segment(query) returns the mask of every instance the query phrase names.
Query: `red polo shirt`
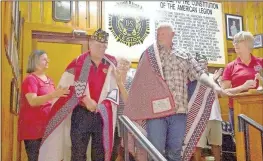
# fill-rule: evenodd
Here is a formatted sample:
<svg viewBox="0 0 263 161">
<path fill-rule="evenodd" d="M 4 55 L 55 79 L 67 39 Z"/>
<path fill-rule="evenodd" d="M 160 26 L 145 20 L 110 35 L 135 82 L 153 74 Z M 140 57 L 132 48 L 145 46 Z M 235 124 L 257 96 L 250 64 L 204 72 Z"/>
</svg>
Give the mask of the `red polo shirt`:
<svg viewBox="0 0 263 161">
<path fill-rule="evenodd" d="M 91 98 L 97 102 L 98 103 L 101 93 L 105 80 L 109 66 L 110 66 L 109 62 L 108 62 L 104 59 L 103 58 L 101 62 L 97 67 L 93 61 L 92 64 L 90 68 L 89 76 L 88 80 L 89 82 L 89 86 L 90 94 Z"/>
<path fill-rule="evenodd" d="M 227 65 L 223 73 L 222 79 L 231 81 L 232 87 L 232 88 L 237 87 L 242 85 L 248 80 L 254 80 L 255 78 L 255 74 L 259 72 L 260 68 L 261 70 L 263 66 L 263 60 L 262 58 L 258 58 L 251 55 L 251 61 L 248 66 L 242 62 L 240 58 L 238 58 L 228 64 Z M 229 100 L 229 107 L 232 108 L 233 108 L 233 100 L 231 97 Z M 256 89 L 258 87 L 258 83 L 257 81 L 257 85 Z"/>
<path fill-rule="evenodd" d="M 50 79 L 49 78 L 47 82 L 45 82 L 33 74 L 29 74 L 24 80 L 22 84 L 21 93 L 20 104 L 20 108 L 18 124 L 18 139 L 21 140 L 29 140 L 42 138 L 45 130 L 48 119 L 48 116 L 51 109 L 51 100 L 47 102 L 42 105 L 36 107 L 32 107 L 28 102 L 25 95 L 28 93 L 36 93 L 38 97 L 39 96 L 42 96 L 52 92 L 55 90 L 54 84 L 52 80 Z"/>
</svg>

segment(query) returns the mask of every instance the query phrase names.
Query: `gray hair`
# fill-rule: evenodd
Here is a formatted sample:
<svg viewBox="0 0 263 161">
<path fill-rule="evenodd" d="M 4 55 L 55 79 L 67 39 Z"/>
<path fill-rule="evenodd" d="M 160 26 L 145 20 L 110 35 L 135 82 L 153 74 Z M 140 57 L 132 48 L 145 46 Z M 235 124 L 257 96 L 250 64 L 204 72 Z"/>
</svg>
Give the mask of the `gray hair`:
<svg viewBox="0 0 263 161">
<path fill-rule="evenodd" d="M 28 59 L 28 63 L 26 72 L 28 73 L 32 73 L 35 72 L 36 66 L 39 60 L 41 55 L 46 54 L 46 52 L 42 50 L 34 50 L 30 55 Z"/>
<path fill-rule="evenodd" d="M 171 23 L 165 22 L 158 24 L 157 29 L 157 30 L 161 28 L 168 28 L 172 30 L 173 33 L 174 31 L 174 27 Z"/>
<path fill-rule="evenodd" d="M 131 65 L 131 61 L 130 61 L 127 59 L 123 57 L 118 57 L 116 58 L 117 60 L 117 64 L 118 62 L 117 67 L 117 68 L 122 69 L 120 68 L 127 70 L 129 70 Z"/>
<path fill-rule="evenodd" d="M 237 44 L 243 41 L 246 41 L 248 44 L 250 49 L 253 49 L 254 45 L 254 37 L 251 32 L 246 31 L 242 31 L 238 33 L 234 36 L 233 44 Z"/>
<path fill-rule="evenodd" d="M 127 64 L 131 64 L 131 61 L 128 59 L 124 57 L 120 56 L 116 57 L 117 62 L 123 62 Z"/>
</svg>

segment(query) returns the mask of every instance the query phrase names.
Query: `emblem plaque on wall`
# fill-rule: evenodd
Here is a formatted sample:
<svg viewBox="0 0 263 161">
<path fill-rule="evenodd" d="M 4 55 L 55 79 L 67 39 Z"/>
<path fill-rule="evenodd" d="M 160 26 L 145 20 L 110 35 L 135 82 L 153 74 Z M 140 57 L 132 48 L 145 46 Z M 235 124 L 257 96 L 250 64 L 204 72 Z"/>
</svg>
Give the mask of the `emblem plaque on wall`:
<svg viewBox="0 0 263 161">
<path fill-rule="evenodd" d="M 144 16 L 137 13 L 142 13 L 143 9 L 142 6 L 138 5 L 131 1 L 125 1 L 123 2 L 118 2 L 115 7 L 116 7 L 116 10 L 124 10 L 127 12 L 125 13 L 115 13 L 109 14 L 109 29 L 114 36 L 117 42 L 123 43 L 124 44 L 130 47 L 135 45 L 142 44 L 150 32 L 150 29 L 149 24 L 150 20 L 145 17 L 142 17 Z M 132 14 L 135 13 L 137 14 Z"/>
</svg>

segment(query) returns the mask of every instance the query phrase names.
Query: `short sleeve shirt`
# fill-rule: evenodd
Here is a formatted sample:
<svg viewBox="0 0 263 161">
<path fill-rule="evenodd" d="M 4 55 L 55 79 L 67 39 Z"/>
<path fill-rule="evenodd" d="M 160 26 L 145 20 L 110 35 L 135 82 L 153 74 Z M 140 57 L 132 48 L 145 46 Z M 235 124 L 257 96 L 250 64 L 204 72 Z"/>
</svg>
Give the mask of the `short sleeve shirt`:
<svg viewBox="0 0 263 161">
<path fill-rule="evenodd" d="M 252 56 L 251 57 L 251 61 L 249 65 L 247 65 L 242 62 L 240 58 L 238 58 L 228 64 L 227 65 L 223 73 L 222 80 L 227 80 L 231 81 L 232 88 L 234 88 L 242 85 L 248 80 L 254 80 L 255 78 L 255 74 L 259 72 L 262 69 L 263 65 L 263 59 Z M 233 100 L 231 97 L 229 100 L 229 107 L 232 108 L 233 106 Z M 258 87 L 258 83 L 257 82 L 257 86 L 256 89 Z"/>
<path fill-rule="evenodd" d="M 47 122 L 49 117 L 49 113 L 51 109 L 52 101 L 51 103 L 52 100 L 48 101 L 40 106 L 32 107 L 27 100 L 25 95 L 29 93 L 36 93 L 38 97 L 39 96 L 42 96 L 50 93 L 54 91 L 55 89 L 54 84 L 52 80 L 48 78 L 48 80 L 44 81 L 39 78 L 33 74 L 29 74 L 24 80 L 22 83 L 21 94 L 20 103 L 19 122 L 18 129 L 19 127 L 18 138 L 20 140 L 37 139 L 42 138 L 44 133 Z"/>
</svg>

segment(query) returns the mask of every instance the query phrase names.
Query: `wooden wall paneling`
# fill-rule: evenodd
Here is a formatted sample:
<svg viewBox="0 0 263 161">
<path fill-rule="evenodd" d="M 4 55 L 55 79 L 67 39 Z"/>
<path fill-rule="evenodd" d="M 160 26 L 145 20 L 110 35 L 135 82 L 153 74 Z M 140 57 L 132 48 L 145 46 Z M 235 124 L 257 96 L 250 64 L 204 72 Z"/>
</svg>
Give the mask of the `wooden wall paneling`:
<svg viewBox="0 0 263 161">
<path fill-rule="evenodd" d="M 78 20 L 79 26 L 78 24 L 79 28 L 84 29 L 88 28 L 87 23 L 87 8 L 86 10 L 87 5 L 87 1 L 79 1 L 78 4 L 79 8 L 78 6 L 79 11 L 78 13 L 79 15 Z"/>
<path fill-rule="evenodd" d="M 97 5 L 98 1 L 90 1 L 89 3 L 90 17 L 90 28 L 94 28 L 94 29 L 98 27 L 98 21 L 97 23 L 98 18 L 97 17 L 98 15 L 97 8 L 98 10 Z"/>
</svg>

